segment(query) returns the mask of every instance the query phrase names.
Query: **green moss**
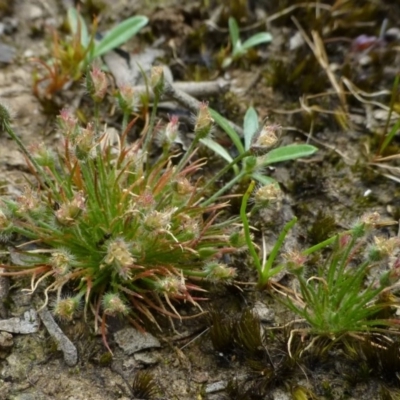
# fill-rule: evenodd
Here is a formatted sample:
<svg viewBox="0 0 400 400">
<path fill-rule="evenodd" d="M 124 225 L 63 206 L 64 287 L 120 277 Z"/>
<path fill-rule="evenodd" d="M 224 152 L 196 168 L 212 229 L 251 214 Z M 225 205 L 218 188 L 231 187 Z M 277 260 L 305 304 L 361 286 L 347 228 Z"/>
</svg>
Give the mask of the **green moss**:
<svg viewBox="0 0 400 400">
<path fill-rule="evenodd" d="M 315 219 L 315 220 L 311 226 L 308 231 L 308 238 L 311 244 L 316 244 L 322 242 L 331 236 L 334 232 L 336 228 L 336 223 L 335 218 L 331 215 L 321 210 L 319 210 Z"/>
</svg>

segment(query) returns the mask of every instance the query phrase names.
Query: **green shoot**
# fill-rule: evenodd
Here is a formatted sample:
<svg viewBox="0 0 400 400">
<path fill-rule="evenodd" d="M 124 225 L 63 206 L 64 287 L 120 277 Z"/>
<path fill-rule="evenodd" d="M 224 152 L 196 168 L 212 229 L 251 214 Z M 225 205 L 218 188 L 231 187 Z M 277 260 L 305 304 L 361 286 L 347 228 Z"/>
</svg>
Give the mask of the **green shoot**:
<svg viewBox="0 0 400 400">
<path fill-rule="evenodd" d="M 265 32 L 257 33 L 242 43 L 239 36 L 239 29 L 238 25 L 236 21 L 233 17 L 229 17 L 229 30 L 232 49 L 231 55 L 229 57 L 225 58 L 222 64 L 222 68 L 226 68 L 230 66 L 233 62 L 242 57 L 252 48 L 256 46 L 264 43 L 268 43 L 272 41 L 272 34 Z"/>
</svg>

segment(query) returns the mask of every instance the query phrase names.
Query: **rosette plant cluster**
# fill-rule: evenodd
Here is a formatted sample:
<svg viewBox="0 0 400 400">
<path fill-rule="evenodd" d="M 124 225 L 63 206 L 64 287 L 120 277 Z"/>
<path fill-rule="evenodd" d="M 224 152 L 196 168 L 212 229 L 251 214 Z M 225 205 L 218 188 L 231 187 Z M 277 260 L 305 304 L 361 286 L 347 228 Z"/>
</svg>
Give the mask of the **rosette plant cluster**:
<svg viewBox="0 0 400 400">
<path fill-rule="evenodd" d="M 221 262 L 223 254 L 234 252 L 238 234 L 231 220 L 216 222 L 224 204 L 202 205 L 202 192 L 195 177 L 202 165 L 202 160 L 193 161 L 192 155 L 186 155 L 177 166 L 165 150 L 157 160 L 150 160 L 141 140 L 128 145 L 125 134 L 112 138 L 107 131 L 102 132 L 92 124 L 82 127 L 70 112 L 63 110 L 58 120 L 64 143 L 58 153 L 40 144 L 28 152 L 11 127 L 7 110 L 2 109 L 2 126 L 20 144 L 35 179 L 25 187 L 17 198 L 3 197 L 0 201 L 0 227 L 3 240 L 18 235 L 22 242 L 18 250 L 26 254 L 21 265 L 4 265 L 7 275 L 31 275 L 31 293 L 37 290 L 45 294 L 43 306 L 54 303 L 49 292 L 55 292 L 54 313 L 63 319 L 71 319 L 78 310 L 94 313 L 96 325 L 101 323 L 104 339 L 107 316 L 123 315 L 138 327 L 147 319 L 157 324 L 154 313 L 161 313 L 169 317 L 181 318 L 176 308 L 177 301 L 182 300 L 197 305 L 204 294 L 200 284 L 202 280 L 227 281 L 234 277 L 235 271 Z"/>
</svg>

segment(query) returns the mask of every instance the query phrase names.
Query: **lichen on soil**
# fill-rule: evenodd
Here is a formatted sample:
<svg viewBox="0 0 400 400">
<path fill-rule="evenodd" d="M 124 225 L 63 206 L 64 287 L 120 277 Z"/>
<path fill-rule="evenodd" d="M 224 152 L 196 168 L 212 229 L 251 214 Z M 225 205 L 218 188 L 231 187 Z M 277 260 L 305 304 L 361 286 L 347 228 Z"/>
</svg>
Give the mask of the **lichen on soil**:
<svg viewBox="0 0 400 400">
<path fill-rule="evenodd" d="M 134 54 L 154 44 L 164 52 L 160 60 L 168 65 L 176 81 L 202 81 L 223 77 L 232 84 L 228 93 L 204 99 L 222 114 L 239 125 L 248 106 L 253 105 L 260 116 L 281 124 L 284 130 L 283 144 L 309 141 L 320 149 L 312 158 L 278 164 L 265 172 L 278 181 L 286 195 L 278 212 L 261 214 L 260 221 L 252 221 L 256 228 L 264 230 L 269 243 L 273 243 L 285 223 L 296 215 L 299 221 L 289 240 L 301 247 L 319 242 L 333 233 L 349 227 L 365 211 L 376 211 L 388 219 L 400 219 L 398 160 L 378 163 L 373 155 L 378 152 L 385 126 L 394 78 L 400 73 L 400 4 L 387 0 L 305 2 L 280 0 L 236 1 L 126 1 L 79 1 L 82 13 L 89 21 L 92 15 L 100 15 L 100 28 L 105 30 L 127 17 L 137 14 L 147 15 L 150 21 L 144 32 L 125 45 L 125 51 Z M 161 331 L 145 326 L 160 344 L 137 353 L 127 350 L 119 341 L 118 333 L 131 326 L 118 319 L 109 321 L 109 342 L 114 354 L 110 356 L 88 322 L 79 317 L 70 324 L 59 323 L 61 328 L 77 347 L 80 360 L 75 367 L 68 367 L 57 347 L 43 326 L 34 334 L 0 334 L 0 399 L 27 400 L 73 399 L 85 400 L 149 398 L 164 399 L 400 399 L 400 343 L 395 340 L 390 352 L 374 352 L 365 345 L 350 343 L 322 351 L 327 344 L 323 340 L 310 352 L 300 356 L 303 337 L 296 337 L 292 345 L 293 359 L 287 354 L 288 329 L 270 329 L 285 324 L 292 316 L 268 292 L 255 290 L 256 274 L 244 255 L 232 261 L 239 272 L 239 280 L 246 284 L 221 287 L 208 286 L 209 301 L 202 305 L 209 314 L 175 323 L 173 332 L 168 321 L 160 317 Z M 49 58 L 51 29 L 64 32 L 66 8 L 72 0 L 0 1 L 0 63 L 0 100 L 12 109 L 18 134 L 26 144 L 43 141 L 52 146 L 60 141 L 54 125 L 55 110 L 68 106 L 79 108 L 81 120 L 91 117 L 80 83 L 68 85 L 51 99 L 39 99 L 33 95 L 33 76 L 39 67 L 31 58 Z M 228 16 L 237 18 L 244 37 L 266 29 L 273 35 L 273 42 L 258 48 L 236 62 L 226 71 L 220 68 L 221 61 L 229 51 Z M 0 193 L 11 192 L 27 172 L 25 159 L 4 132 L 0 132 Z M 22 290 L 29 282 L 13 279 L 6 305 L 8 319 L 40 305 L 40 293 L 28 297 Z M 309 38 L 317 31 L 325 47 L 328 64 L 345 94 L 343 100 L 326 71 L 302 36 L 300 27 Z M 400 144 L 397 135 L 384 155 L 397 154 Z M 356 40 L 362 35 L 376 38 L 371 48 Z M 193 313 L 187 304 L 178 309 L 183 316 Z M 238 213 L 239 202 L 232 199 L 231 212 Z M 397 235 L 396 228 L 388 226 L 385 235 Z M 122 121 L 113 115 L 108 122 L 117 125 Z M 397 92 L 394 109 L 399 112 L 400 98 Z M 259 330 L 259 319 L 254 320 L 254 312 L 258 315 L 265 333 Z M 238 187 L 232 190 L 241 195 L 246 188 Z M 110 112 L 112 104 L 105 104 L 103 112 Z M 366 93 L 377 93 L 372 99 Z"/>
</svg>

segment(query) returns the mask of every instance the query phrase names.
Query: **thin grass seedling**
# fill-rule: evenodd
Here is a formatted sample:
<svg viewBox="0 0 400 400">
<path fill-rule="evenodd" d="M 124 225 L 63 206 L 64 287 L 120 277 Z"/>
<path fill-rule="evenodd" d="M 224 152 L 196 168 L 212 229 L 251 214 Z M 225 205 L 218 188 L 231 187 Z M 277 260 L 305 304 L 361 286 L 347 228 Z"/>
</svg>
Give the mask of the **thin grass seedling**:
<svg viewBox="0 0 400 400">
<path fill-rule="evenodd" d="M 251 236 L 250 226 L 246 211 L 250 196 L 253 192 L 256 183 L 252 181 L 243 197 L 240 210 L 240 214 L 243 225 L 245 240 L 258 274 L 258 281 L 257 285 L 259 288 L 263 288 L 268 284 L 269 280 L 283 270 L 284 266 L 280 265 L 275 267 L 273 265 L 287 235 L 290 230 L 295 224 L 297 222 L 297 218 L 295 217 L 285 225 L 280 233 L 276 242 L 267 259 L 265 242 L 263 237 L 263 253 L 261 259 L 257 252 Z"/>
<path fill-rule="evenodd" d="M 397 325 L 397 320 L 389 318 L 387 319 L 379 317 L 380 312 L 393 306 L 393 302 L 385 300 L 385 294 L 398 285 L 399 267 L 398 258 L 395 254 L 400 239 L 396 237 L 387 239 L 379 238 L 374 239 L 375 245 L 369 245 L 366 239 L 371 231 L 366 222 L 360 222 L 351 230 L 343 234 L 336 235 L 328 240 L 301 253 L 293 252 L 287 254 L 287 268 L 295 277 L 299 284 L 299 293 L 287 291 L 285 298 L 277 297 L 283 304 L 300 317 L 307 327 L 299 329 L 293 329 L 289 343 L 289 347 L 294 334 L 310 335 L 314 338 L 306 349 L 312 347 L 318 338 L 323 337 L 330 338 L 334 342 L 342 339 L 347 336 L 367 335 L 375 332 L 388 333 L 393 331 L 389 329 Z M 330 244 L 333 248 L 325 263 L 319 265 L 315 274 L 309 275 L 306 263 L 306 256 Z M 371 270 L 381 268 L 390 259 L 390 269 L 379 274 L 377 279 L 370 277 Z"/>
<path fill-rule="evenodd" d="M 393 109 L 398 95 L 398 91 L 400 80 L 400 74 L 397 74 L 393 85 L 390 103 L 389 108 L 389 112 L 386 120 L 385 127 L 383 132 L 381 141 L 377 152 L 375 157 L 381 157 L 388 145 L 389 145 L 400 128 L 400 118 L 389 131 L 389 126 L 393 112 Z"/>
<path fill-rule="evenodd" d="M 222 64 L 222 68 L 227 68 L 235 61 L 246 55 L 249 50 L 254 47 L 261 44 L 268 43 L 272 41 L 272 34 L 265 32 L 261 32 L 256 34 L 252 36 L 248 39 L 242 42 L 239 36 L 239 27 L 234 17 L 229 17 L 229 30 L 232 50 L 231 55 L 224 59 Z"/>
</svg>

